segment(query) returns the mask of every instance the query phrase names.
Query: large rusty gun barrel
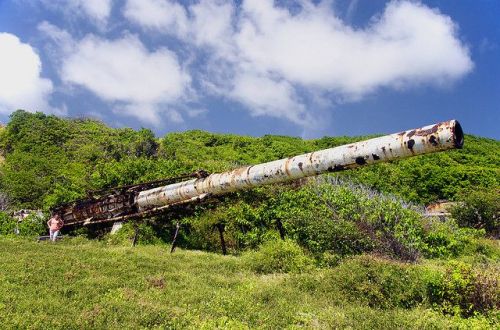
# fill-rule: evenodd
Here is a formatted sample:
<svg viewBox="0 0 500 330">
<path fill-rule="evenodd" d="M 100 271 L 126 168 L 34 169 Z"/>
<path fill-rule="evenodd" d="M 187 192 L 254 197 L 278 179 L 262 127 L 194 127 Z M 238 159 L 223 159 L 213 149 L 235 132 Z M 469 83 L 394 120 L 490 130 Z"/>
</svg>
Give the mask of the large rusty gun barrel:
<svg viewBox="0 0 500 330">
<path fill-rule="evenodd" d="M 248 166 L 226 172 L 213 174 L 141 191 L 137 191 L 127 197 L 122 197 L 115 195 L 102 198 L 98 201 L 85 201 L 84 206 L 79 206 L 77 202 L 65 208 L 61 213 L 66 223 L 90 223 L 120 220 L 142 216 L 163 210 L 171 206 L 202 199 L 208 196 L 214 196 L 264 185 L 284 182 L 324 173 L 356 168 L 361 166 L 456 148 L 461 148 L 463 144 L 463 131 L 457 120 L 449 121 L 384 136 L 333 148 L 318 151 L 261 164 Z"/>
<path fill-rule="evenodd" d="M 450 121 L 380 137 L 368 140 L 296 156 L 261 164 L 239 168 L 228 172 L 212 174 L 205 178 L 195 179 L 140 192 L 136 200 L 140 211 L 155 207 L 182 202 L 207 194 L 218 195 L 268 184 L 284 182 L 305 177 L 359 167 L 367 164 L 371 164 L 449 149 L 463 147 L 463 133 L 459 123 L 455 120 Z"/>
</svg>

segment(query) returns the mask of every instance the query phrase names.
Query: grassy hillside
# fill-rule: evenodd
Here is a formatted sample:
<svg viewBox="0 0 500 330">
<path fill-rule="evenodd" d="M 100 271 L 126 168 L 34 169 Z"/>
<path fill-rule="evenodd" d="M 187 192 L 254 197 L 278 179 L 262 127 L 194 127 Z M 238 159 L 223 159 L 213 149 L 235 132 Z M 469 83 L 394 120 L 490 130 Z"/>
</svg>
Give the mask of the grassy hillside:
<svg viewBox="0 0 500 330">
<path fill-rule="evenodd" d="M 497 310 L 467 318 L 452 315 L 450 304 L 462 303 L 464 312 L 470 302 L 458 300 L 456 295 L 467 296 L 473 303 L 480 304 L 473 294 L 476 286 L 492 280 L 499 268 L 484 268 L 474 272 L 464 263 L 428 261 L 417 265 L 403 264 L 371 256 L 363 256 L 346 259 L 336 267 L 329 269 L 310 268 L 307 262 L 295 263 L 300 266 L 287 273 L 256 267 L 263 264 L 262 257 L 274 264 L 285 262 L 289 264 L 303 257 L 298 252 L 280 256 L 263 250 L 259 256 L 247 254 L 242 257 L 223 256 L 204 252 L 179 250 L 170 255 L 166 246 L 113 247 L 97 242 L 75 239 L 55 244 L 30 242 L 24 240 L 0 238 L 0 323 L 4 329 L 17 328 L 91 329 L 100 328 L 221 328 L 236 329 L 259 328 L 332 328 L 377 329 L 399 328 L 410 329 L 493 329 L 500 326 Z M 490 295 L 496 292 L 483 289 L 482 294 Z"/>
</svg>

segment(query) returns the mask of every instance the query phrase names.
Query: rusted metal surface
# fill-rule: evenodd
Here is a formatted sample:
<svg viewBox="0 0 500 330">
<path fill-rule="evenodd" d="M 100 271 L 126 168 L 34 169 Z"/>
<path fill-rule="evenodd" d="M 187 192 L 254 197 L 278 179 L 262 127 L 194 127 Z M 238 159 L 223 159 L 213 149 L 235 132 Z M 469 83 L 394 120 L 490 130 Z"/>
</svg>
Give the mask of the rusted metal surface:
<svg viewBox="0 0 500 330">
<path fill-rule="evenodd" d="M 139 211 L 143 211 L 155 207 L 182 202 L 203 194 L 218 195 L 268 184 L 278 183 L 326 173 L 355 168 L 361 166 L 403 158 L 455 148 L 461 148 L 463 143 L 463 133 L 459 123 L 454 120 L 380 137 L 334 148 L 317 151 L 310 153 L 257 165 L 249 166 L 222 173 L 212 174 L 205 178 L 194 179 L 140 192 L 136 200 Z"/>
<path fill-rule="evenodd" d="M 132 193 L 123 193 L 121 194 L 112 194 L 101 198 L 76 201 L 75 203 L 66 205 L 61 207 L 57 210 L 55 212 L 60 214 L 66 225 L 89 222 L 94 220 L 97 221 L 117 217 L 125 214 L 136 213 L 135 198 L 136 194 Z"/>
<path fill-rule="evenodd" d="M 152 181 L 139 184 L 123 186 L 89 192 L 87 199 L 79 200 L 72 203 L 61 205 L 53 210 L 63 218 L 65 225 L 99 223 L 104 222 L 122 220 L 126 220 L 132 217 L 139 217 L 135 199 L 141 191 L 191 178 L 200 178 L 207 177 L 208 173 L 203 170 L 199 170 L 190 174 L 167 179 Z M 149 215 L 154 214 L 154 209 L 142 214 Z"/>
<path fill-rule="evenodd" d="M 459 205 L 459 203 L 445 200 L 440 200 L 438 201 L 430 204 L 425 207 L 425 212 L 424 216 L 429 217 L 438 217 L 441 219 L 443 219 L 451 215 L 451 209 Z"/>
<path fill-rule="evenodd" d="M 261 164 L 243 167 L 231 171 L 208 175 L 204 170 L 180 177 L 141 184 L 115 188 L 93 194 L 91 198 L 60 207 L 55 211 L 61 215 L 66 224 L 93 224 L 143 218 L 181 207 L 194 202 L 236 191 L 264 185 L 295 180 L 324 173 L 340 171 L 377 163 L 456 148 L 461 148 L 463 144 L 463 133 L 459 123 L 454 120 L 346 145 Z"/>
</svg>

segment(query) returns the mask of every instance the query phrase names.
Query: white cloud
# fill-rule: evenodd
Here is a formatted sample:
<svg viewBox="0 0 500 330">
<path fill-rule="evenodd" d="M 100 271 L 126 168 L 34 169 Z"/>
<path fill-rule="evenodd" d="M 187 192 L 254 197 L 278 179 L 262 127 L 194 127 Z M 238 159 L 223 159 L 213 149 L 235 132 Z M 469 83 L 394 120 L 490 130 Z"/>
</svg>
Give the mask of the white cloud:
<svg viewBox="0 0 500 330">
<path fill-rule="evenodd" d="M 82 16 L 90 18 L 92 22 L 101 28 L 105 27 L 110 16 L 113 3 L 113 0 L 38 0 L 39 2 L 44 8 L 63 13 L 66 19 L 71 19 Z"/>
<path fill-rule="evenodd" d="M 4 33 L 0 33 L 0 113 L 9 113 L 20 108 L 30 111 L 34 111 L 57 112 L 57 109 L 50 108 L 48 100 L 53 89 L 52 82 L 48 79 L 41 77 L 42 65 L 39 56 L 29 44 L 23 43 L 14 34 Z"/>
<path fill-rule="evenodd" d="M 123 12 L 124 16 L 133 23 L 147 29 L 189 40 L 199 46 L 215 46 L 218 48 L 223 48 L 232 42 L 232 20 L 235 14 L 235 9 L 231 2 L 220 0 L 203 0 L 190 6 L 187 8 L 177 2 L 170 0 L 127 0 Z"/>
<path fill-rule="evenodd" d="M 54 25 L 46 21 L 42 21 L 36 28 L 44 35 L 50 38 L 53 43 L 58 47 L 53 48 L 51 44 L 49 47 L 45 47 L 45 51 L 49 54 L 51 60 L 55 62 L 60 62 L 59 55 L 60 53 L 65 54 L 69 54 L 76 45 L 71 35 L 66 31 L 60 29 Z"/>
<path fill-rule="evenodd" d="M 213 0 L 204 0 L 189 7 L 189 10 L 191 14 L 190 31 L 192 38 L 198 46 L 211 46 L 216 48 L 220 52 L 224 52 L 228 57 L 229 51 L 234 50 L 234 44 L 232 40 L 233 30 L 233 19 L 235 18 L 236 10 L 230 2 Z"/>
<path fill-rule="evenodd" d="M 449 17 L 416 1 L 390 1 L 381 15 L 374 16 L 367 27 L 356 29 L 340 18 L 333 10 L 330 1 L 323 1 L 316 5 L 307 1 L 298 1 L 300 8 L 291 13 L 289 9 L 277 6 L 273 1 L 245 1 L 238 7 L 229 1 L 202 0 L 186 8 L 170 0 L 128 0 L 127 8 L 135 8 L 135 14 L 126 10 L 125 14 L 131 21 L 144 27 L 175 36 L 187 43 L 194 46 L 208 58 L 197 72 L 198 78 L 209 93 L 216 92 L 246 105 L 254 115 L 266 115 L 284 118 L 302 125 L 309 125 L 311 114 L 315 110 L 308 108 L 299 93 L 313 99 L 320 95 L 329 95 L 331 99 L 356 100 L 381 88 L 408 88 L 422 84 L 441 85 L 452 83 L 470 72 L 473 66 L 468 49 L 457 37 L 457 27 Z M 351 1 L 351 12 L 358 2 Z"/>
<path fill-rule="evenodd" d="M 103 99 L 112 101 L 116 100 L 140 102 L 158 102 L 163 100 L 167 101 L 177 98 L 182 94 L 185 83 L 185 78 L 177 61 L 175 54 L 166 49 L 160 49 L 150 54 L 135 36 L 128 35 L 123 38 L 111 41 L 91 35 L 79 42 L 74 52 L 64 62 L 62 70 L 62 76 L 65 81 L 85 86 Z"/>
<path fill-rule="evenodd" d="M 209 112 L 208 109 L 204 108 L 191 108 L 186 110 L 187 113 L 190 118 L 196 118 L 204 116 Z"/>
<path fill-rule="evenodd" d="M 283 80 L 277 81 L 265 76 L 259 76 L 252 73 L 243 73 L 236 76 L 234 80 L 234 86 L 230 93 L 231 97 L 248 106 L 251 113 L 256 116 L 265 115 L 281 118 L 285 118 L 295 123 L 305 126 L 309 126 L 313 122 L 305 110 L 305 106 L 300 102 L 295 94 L 294 88 L 287 82 Z"/>
<path fill-rule="evenodd" d="M 121 115 L 125 115 L 134 117 L 139 119 L 144 122 L 146 122 L 155 126 L 159 126 L 166 123 L 162 121 L 162 117 L 167 117 L 170 123 L 178 124 L 183 122 L 184 120 L 181 114 L 177 110 L 165 105 L 163 106 L 153 103 L 125 103 L 113 107 L 113 112 Z"/>
<path fill-rule="evenodd" d="M 112 5 L 112 0 L 73 0 L 72 2 L 78 7 L 80 7 L 91 17 L 100 22 L 105 22 L 108 18 L 110 14 Z"/>
<path fill-rule="evenodd" d="M 455 36 L 455 27 L 451 19 L 422 5 L 411 2 L 390 2 L 384 13 L 367 28 L 356 30 L 345 24 L 331 12 L 314 6 L 306 8 L 297 15 L 291 15 L 286 9 L 276 8 L 269 2 L 245 1 L 244 8 L 245 17 L 241 23 L 241 28 L 235 37 L 243 58 L 261 70 L 278 74 L 289 81 L 311 88 L 319 88 L 344 94 L 359 96 L 381 87 L 452 81 L 461 77 L 473 68 L 467 49 Z"/>
<path fill-rule="evenodd" d="M 359 4 L 359 0 L 350 0 L 350 2 L 347 8 L 345 16 L 346 17 L 346 21 L 348 22 L 352 21 L 353 16 L 356 11 Z"/>
<path fill-rule="evenodd" d="M 159 124 L 159 113 L 166 113 L 172 121 L 178 122 L 183 120 L 178 113 L 168 107 L 184 96 L 189 86 L 190 77 L 181 67 L 174 53 L 165 48 L 161 48 L 153 52 L 148 51 L 136 36 L 128 35 L 116 40 L 106 40 L 93 35 L 89 35 L 75 44 L 74 48 L 64 56 L 62 67 L 60 74 L 63 81 L 67 83 L 81 86 L 92 92 L 103 100 L 116 103 L 114 109 L 128 115 L 131 115 L 154 124 Z"/>
<path fill-rule="evenodd" d="M 124 9 L 124 14 L 126 18 L 137 24 L 149 29 L 156 29 L 165 33 L 185 36 L 187 32 L 189 24 L 185 8 L 181 5 L 172 1 L 162 0 L 128 0 Z"/>
</svg>

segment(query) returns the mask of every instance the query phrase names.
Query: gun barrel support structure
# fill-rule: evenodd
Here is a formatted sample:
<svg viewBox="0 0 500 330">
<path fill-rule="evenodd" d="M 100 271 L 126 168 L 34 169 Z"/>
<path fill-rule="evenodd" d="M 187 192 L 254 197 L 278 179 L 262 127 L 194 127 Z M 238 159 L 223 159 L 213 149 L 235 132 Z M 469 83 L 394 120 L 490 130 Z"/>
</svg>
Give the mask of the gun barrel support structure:
<svg viewBox="0 0 500 330">
<path fill-rule="evenodd" d="M 193 179 L 140 192 L 135 200 L 137 207 L 140 212 L 159 207 L 191 201 L 209 195 L 218 195 L 268 184 L 284 182 L 329 172 L 334 172 L 387 161 L 456 148 L 461 148 L 463 144 L 463 131 L 458 121 L 453 120 L 432 125 L 333 148 L 318 151 L 261 164 L 244 167 L 222 173 L 212 174 L 204 178 Z"/>
</svg>

